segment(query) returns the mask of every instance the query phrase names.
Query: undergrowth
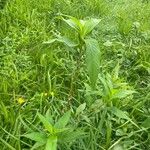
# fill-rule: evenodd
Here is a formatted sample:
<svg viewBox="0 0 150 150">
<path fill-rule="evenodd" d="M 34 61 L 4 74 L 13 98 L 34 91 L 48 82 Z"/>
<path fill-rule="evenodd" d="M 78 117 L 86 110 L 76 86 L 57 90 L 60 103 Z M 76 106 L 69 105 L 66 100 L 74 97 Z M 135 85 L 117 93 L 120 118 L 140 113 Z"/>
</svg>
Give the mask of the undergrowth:
<svg viewBox="0 0 150 150">
<path fill-rule="evenodd" d="M 35 0 L 0 0 L 0 123 L 0 150 L 29 150 L 27 149 L 49 150 L 146 150 L 150 149 L 150 135 L 149 131 L 150 125 L 150 38 L 150 5 L 149 1 L 139 0 L 119 0 L 115 1 L 105 0 L 85 0 L 81 1 L 77 0 Z"/>
</svg>

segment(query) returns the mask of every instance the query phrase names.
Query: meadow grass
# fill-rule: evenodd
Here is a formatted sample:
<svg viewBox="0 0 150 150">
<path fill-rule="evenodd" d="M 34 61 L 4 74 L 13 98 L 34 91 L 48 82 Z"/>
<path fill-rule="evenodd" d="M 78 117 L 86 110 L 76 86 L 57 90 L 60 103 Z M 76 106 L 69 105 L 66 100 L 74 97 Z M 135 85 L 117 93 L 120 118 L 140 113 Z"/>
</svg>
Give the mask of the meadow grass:
<svg viewBox="0 0 150 150">
<path fill-rule="evenodd" d="M 42 0 L 0 0 L 0 150 L 26 150 L 31 149 L 35 142 L 23 136 L 34 131 L 45 132 L 45 129 L 38 118 L 38 112 L 49 119 L 49 123 L 53 117 L 53 122 L 57 122 L 68 110 L 71 110 L 71 116 L 68 121 L 68 128 L 74 131 L 70 133 L 70 137 L 65 131 L 61 136 L 65 138 L 58 138 L 57 149 L 62 150 L 146 150 L 150 149 L 150 135 L 149 131 L 150 125 L 150 53 L 150 2 L 142 0 L 95 0 Z M 80 62 L 80 66 L 78 69 L 78 54 L 75 48 L 71 48 L 61 43 L 43 44 L 44 42 L 54 38 L 56 34 L 68 37 L 73 40 L 77 40 L 77 33 L 59 18 L 59 14 L 69 15 L 81 19 L 85 19 L 92 18 L 101 19 L 101 21 L 91 33 L 90 38 L 94 38 L 99 42 L 100 52 L 100 62 L 98 79 L 94 91 L 90 86 L 90 81 L 85 63 L 85 53 L 83 52 Z M 43 150 L 43 146 L 36 149 Z M 78 70 L 78 75 L 75 74 Z"/>
</svg>

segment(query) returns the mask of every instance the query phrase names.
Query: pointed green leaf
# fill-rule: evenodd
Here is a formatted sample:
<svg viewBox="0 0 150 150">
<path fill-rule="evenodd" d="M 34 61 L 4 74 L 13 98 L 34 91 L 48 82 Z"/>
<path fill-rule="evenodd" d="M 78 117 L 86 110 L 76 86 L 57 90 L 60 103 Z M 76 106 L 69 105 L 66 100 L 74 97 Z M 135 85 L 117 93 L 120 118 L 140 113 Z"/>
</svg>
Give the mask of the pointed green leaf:
<svg viewBox="0 0 150 150">
<path fill-rule="evenodd" d="M 114 88 L 113 87 L 112 76 L 108 73 L 106 73 L 106 76 L 105 76 L 108 87 L 110 91 Z"/>
<path fill-rule="evenodd" d="M 68 142 L 72 142 L 78 138 L 80 138 L 86 135 L 86 134 L 83 130 L 79 129 L 78 128 L 75 132 L 74 130 L 62 133 L 59 137 L 60 140 L 65 143 Z"/>
<path fill-rule="evenodd" d="M 54 130 L 55 134 L 61 133 L 65 131 L 68 131 L 69 129 L 70 128 L 66 128 L 58 129 L 60 128 L 55 128 Z"/>
<path fill-rule="evenodd" d="M 57 40 L 58 41 L 63 43 L 70 47 L 77 47 L 75 46 L 79 45 L 70 39 L 64 36 L 59 36 Z"/>
<path fill-rule="evenodd" d="M 61 129 L 65 127 L 69 121 L 71 114 L 71 110 L 68 111 L 58 120 L 54 126 L 56 128 L 57 128 Z"/>
<path fill-rule="evenodd" d="M 84 36 L 88 34 L 98 25 L 101 20 L 102 19 L 98 19 L 92 18 L 90 19 L 85 21 L 83 29 L 84 31 Z"/>
<path fill-rule="evenodd" d="M 134 122 L 133 123 L 132 119 L 129 118 L 126 113 L 119 109 L 115 107 L 112 107 L 110 110 L 111 112 L 119 118 L 125 119 L 129 121 L 138 128 L 140 129 L 138 125 Z"/>
<path fill-rule="evenodd" d="M 34 132 L 27 134 L 23 135 L 23 136 L 28 138 L 37 142 L 44 143 L 45 143 L 46 139 L 47 139 L 46 134 L 38 132 Z"/>
<path fill-rule="evenodd" d="M 113 80 L 117 80 L 119 75 L 119 70 L 120 68 L 119 61 L 113 70 L 112 75 L 113 73 Z"/>
<path fill-rule="evenodd" d="M 107 80 L 106 81 L 105 77 L 99 76 L 99 78 L 104 87 L 104 95 L 102 96 L 109 96 L 110 94 L 110 89 L 108 85 Z"/>
<path fill-rule="evenodd" d="M 124 98 L 128 96 L 133 94 L 134 93 L 136 92 L 132 90 L 117 90 L 114 94 L 113 92 L 112 99 L 119 98 L 119 99 Z"/>
<path fill-rule="evenodd" d="M 86 60 L 87 68 L 91 84 L 91 86 L 94 90 L 98 76 L 100 64 L 100 53 L 99 46 L 98 42 L 94 39 L 87 39 L 86 41 L 85 39 L 86 47 Z"/>
<path fill-rule="evenodd" d="M 82 28 L 82 24 L 80 22 L 80 20 L 79 20 L 74 17 L 68 17 L 71 19 L 63 19 L 63 21 L 65 21 L 70 27 L 74 29 L 79 33 L 80 32 Z"/>
<path fill-rule="evenodd" d="M 126 114 L 126 113 L 119 109 L 115 107 L 112 107 L 111 110 L 111 112 L 119 118 L 126 119 L 127 120 L 131 120 Z"/>
<path fill-rule="evenodd" d="M 61 35 L 57 36 L 57 38 L 49 40 L 49 41 L 43 43 L 46 44 L 51 44 L 57 41 L 58 42 L 64 43 L 65 44 L 70 47 L 75 47 L 79 45 L 70 39 L 64 36 L 59 36 Z"/>
<path fill-rule="evenodd" d="M 80 105 L 76 110 L 76 116 L 80 114 L 82 111 L 83 113 L 83 111 L 86 107 L 86 103 L 84 103 Z"/>
<path fill-rule="evenodd" d="M 49 121 L 52 126 L 54 123 L 54 121 L 50 112 L 50 109 L 48 109 L 46 113 L 45 117 L 48 121 L 48 123 Z"/>
<path fill-rule="evenodd" d="M 38 113 L 38 116 L 40 120 L 48 131 L 52 134 L 53 132 L 53 127 L 47 119 L 42 115 Z"/>
</svg>

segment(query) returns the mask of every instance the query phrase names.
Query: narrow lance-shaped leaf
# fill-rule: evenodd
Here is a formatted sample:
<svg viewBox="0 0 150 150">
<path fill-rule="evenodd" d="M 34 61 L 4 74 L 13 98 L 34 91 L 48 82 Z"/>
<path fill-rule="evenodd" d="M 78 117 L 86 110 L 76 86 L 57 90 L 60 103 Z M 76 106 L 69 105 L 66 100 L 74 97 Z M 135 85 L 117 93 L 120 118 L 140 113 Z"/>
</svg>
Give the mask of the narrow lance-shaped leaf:
<svg viewBox="0 0 150 150">
<path fill-rule="evenodd" d="M 125 119 L 129 121 L 132 120 L 126 115 L 128 114 L 124 114 L 126 113 L 121 110 L 115 107 L 112 107 L 111 110 L 111 112 L 119 118 Z"/>
<path fill-rule="evenodd" d="M 101 82 L 104 87 L 104 95 L 102 96 L 109 96 L 110 94 L 110 90 L 106 79 L 104 78 L 106 77 L 99 76 L 99 78 Z"/>
<path fill-rule="evenodd" d="M 52 126 L 54 123 L 54 121 L 50 112 L 50 109 L 48 109 L 45 115 L 45 117 L 50 123 Z M 49 70 L 48 73 L 49 75 Z M 49 77 L 50 79 L 50 76 Z"/>
<path fill-rule="evenodd" d="M 37 142 L 44 143 L 45 143 L 46 139 L 47 139 L 46 134 L 38 132 L 34 132 L 27 134 L 23 135 L 23 136 L 28 138 Z"/>
<path fill-rule="evenodd" d="M 84 103 L 80 105 L 76 110 L 76 116 L 83 112 L 83 111 L 86 107 L 86 103 Z"/>
<path fill-rule="evenodd" d="M 84 31 L 84 36 L 88 34 L 98 25 L 101 20 L 102 19 L 98 19 L 92 18 L 90 19 L 85 21 L 83 29 Z"/>
<path fill-rule="evenodd" d="M 116 91 L 112 96 L 112 99 L 118 98 L 122 99 L 120 98 L 124 98 L 128 96 L 134 94 L 132 93 L 137 93 L 135 91 L 131 90 L 120 90 Z"/>
<path fill-rule="evenodd" d="M 98 76 L 100 63 L 100 53 L 99 46 L 98 42 L 94 39 L 87 39 L 85 40 L 86 46 L 86 60 L 87 68 L 91 84 L 91 86 L 94 90 Z"/>
<path fill-rule="evenodd" d="M 50 123 L 45 117 L 38 113 L 38 116 L 40 120 L 48 131 L 52 134 L 53 132 L 53 127 Z"/>
<path fill-rule="evenodd" d="M 71 19 L 63 19 L 63 21 L 65 21 L 70 27 L 74 29 L 79 33 L 80 32 L 82 28 L 82 24 L 80 22 L 80 20 L 79 20 L 74 17 L 68 17 Z"/>
<path fill-rule="evenodd" d="M 69 121 L 71 114 L 71 110 L 68 111 L 58 120 L 54 126 L 56 128 L 57 128 L 61 129 L 65 127 Z"/>
<path fill-rule="evenodd" d="M 57 40 L 58 41 L 63 43 L 70 47 L 77 47 L 75 46 L 79 45 L 70 39 L 64 36 L 59 36 Z"/>
<path fill-rule="evenodd" d="M 59 36 L 61 35 L 57 36 L 57 38 L 51 39 L 50 40 L 43 43 L 44 44 L 51 44 L 55 42 L 60 42 L 70 47 L 74 47 L 78 46 L 78 43 L 76 43 L 70 39 L 64 36 Z"/>
<path fill-rule="evenodd" d="M 82 138 L 82 137 L 86 136 L 86 133 L 81 129 L 79 128 L 76 130 L 71 129 L 70 131 L 64 132 L 60 135 L 58 136 L 60 137 L 58 137 L 60 141 L 64 143 L 68 142 L 72 142 L 78 138 Z"/>
<path fill-rule="evenodd" d="M 111 112 L 119 118 L 121 118 L 127 120 L 133 124 L 135 126 L 140 129 L 138 125 L 132 121 L 132 119 L 128 117 L 126 113 L 119 109 L 115 107 L 112 107 L 110 110 Z"/>
<path fill-rule="evenodd" d="M 120 70 L 119 61 L 113 70 L 112 74 L 113 72 L 113 80 L 117 80 L 119 75 L 119 68 Z"/>
</svg>

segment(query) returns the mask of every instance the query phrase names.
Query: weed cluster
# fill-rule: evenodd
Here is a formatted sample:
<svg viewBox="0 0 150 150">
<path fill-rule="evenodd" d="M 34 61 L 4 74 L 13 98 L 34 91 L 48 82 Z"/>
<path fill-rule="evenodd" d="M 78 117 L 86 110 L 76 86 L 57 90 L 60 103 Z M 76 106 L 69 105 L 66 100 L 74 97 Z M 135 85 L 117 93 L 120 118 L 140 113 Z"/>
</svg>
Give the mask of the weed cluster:
<svg viewBox="0 0 150 150">
<path fill-rule="evenodd" d="M 45 150 L 146 150 L 150 149 L 150 58 L 150 5 L 149 1 L 139 0 L 80 0 L 9 0 L 0 0 L 0 123 L 0 150 L 26 150 L 30 149 Z"/>
</svg>

